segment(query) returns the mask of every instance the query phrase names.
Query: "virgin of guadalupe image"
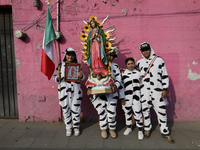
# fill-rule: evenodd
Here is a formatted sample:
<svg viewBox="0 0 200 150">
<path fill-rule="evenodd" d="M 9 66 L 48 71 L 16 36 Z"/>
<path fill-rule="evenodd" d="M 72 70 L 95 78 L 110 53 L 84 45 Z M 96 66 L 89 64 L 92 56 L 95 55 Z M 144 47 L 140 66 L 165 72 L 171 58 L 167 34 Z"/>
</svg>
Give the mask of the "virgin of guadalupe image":
<svg viewBox="0 0 200 150">
<path fill-rule="evenodd" d="M 98 20 L 96 16 L 91 16 L 88 23 L 84 21 L 85 25 L 83 26 L 83 30 L 80 37 L 83 41 L 85 41 L 86 42 L 82 43 L 85 51 L 82 52 L 84 57 L 82 61 L 88 65 L 89 67 L 89 74 L 88 79 L 85 84 L 87 88 L 100 88 L 100 84 L 102 88 L 106 89 L 104 88 L 110 89 L 109 85 L 114 82 L 112 78 L 112 75 L 110 67 L 111 63 L 109 60 L 109 55 L 113 50 L 117 48 L 118 47 L 112 47 L 112 44 L 109 42 L 116 39 L 116 38 L 112 39 L 108 39 L 112 36 L 108 33 L 114 31 L 114 27 L 113 29 L 106 32 L 105 31 L 105 30 L 113 27 L 114 26 L 111 26 L 105 29 L 102 29 L 103 25 L 103 23 L 108 19 L 108 15 L 101 24 Z M 89 31 L 89 34 L 86 34 L 85 31 Z M 108 94 L 112 90 L 107 90 Z M 103 93 L 105 92 L 104 90 Z"/>
<path fill-rule="evenodd" d="M 67 76 L 71 79 L 77 79 L 78 77 L 77 78 L 76 68 L 73 66 L 72 65 L 69 69 L 69 73 L 68 71 L 69 75 Z"/>
</svg>

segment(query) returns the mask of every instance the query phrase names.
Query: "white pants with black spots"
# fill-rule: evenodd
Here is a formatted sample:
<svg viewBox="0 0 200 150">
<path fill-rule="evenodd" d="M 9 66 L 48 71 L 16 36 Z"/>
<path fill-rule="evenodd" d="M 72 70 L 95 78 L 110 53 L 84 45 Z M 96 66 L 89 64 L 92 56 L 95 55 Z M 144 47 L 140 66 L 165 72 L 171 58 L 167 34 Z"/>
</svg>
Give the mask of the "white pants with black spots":
<svg viewBox="0 0 200 150">
<path fill-rule="evenodd" d="M 167 124 L 167 117 L 166 108 L 166 104 L 162 99 L 158 100 L 154 99 L 156 100 L 154 100 L 150 102 L 146 101 L 142 103 L 142 107 L 144 119 L 144 130 L 146 131 L 150 131 L 152 127 L 152 126 L 150 118 L 150 110 L 151 106 L 153 108 L 157 115 L 158 122 L 160 126 L 160 132 L 165 135 L 168 135 L 169 133 L 169 132 Z"/>
<path fill-rule="evenodd" d="M 65 126 L 66 124 L 66 129 L 75 128 L 79 128 L 80 123 L 80 119 L 81 105 L 82 93 L 81 89 L 78 89 L 79 92 L 73 92 L 73 93 L 70 91 L 63 94 L 62 98 L 60 98 L 59 104 L 61 105 L 63 113 L 64 120 Z M 65 90 L 61 91 L 64 92 L 65 92 Z"/>
<path fill-rule="evenodd" d="M 116 123 L 115 119 L 116 115 L 116 109 L 118 97 L 118 94 L 116 93 L 110 93 L 112 94 L 98 95 L 93 95 L 93 98 L 96 99 L 92 103 L 95 109 L 96 109 L 99 116 L 99 121 L 100 129 L 102 130 L 106 130 L 108 126 L 110 128 L 108 129 L 115 130 L 116 128 Z"/>
<path fill-rule="evenodd" d="M 140 101 L 134 100 L 130 101 L 126 101 L 125 105 L 122 105 L 122 108 L 124 111 L 126 121 L 126 125 L 128 126 L 132 125 L 132 110 L 133 112 L 134 117 L 136 124 L 136 125 L 138 128 L 142 128 L 143 126 L 143 122 L 141 110 L 141 105 Z"/>
</svg>

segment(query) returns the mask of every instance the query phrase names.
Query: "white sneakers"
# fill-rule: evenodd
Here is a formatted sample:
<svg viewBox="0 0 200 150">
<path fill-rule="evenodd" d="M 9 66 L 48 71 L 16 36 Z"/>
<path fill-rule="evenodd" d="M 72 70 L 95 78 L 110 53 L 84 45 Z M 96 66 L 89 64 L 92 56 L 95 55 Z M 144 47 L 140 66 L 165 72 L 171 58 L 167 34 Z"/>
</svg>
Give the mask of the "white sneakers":
<svg viewBox="0 0 200 150">
<path fill-rule="evenodd" d="M 124 132 L 123 134 L 125 135 L 129 135 L 132 131 L 132 129 L 131 128 L 127 128 Z"/>
<path fill-rule="evenodd" d="M 72 129 L 66 129 L 66 136 L 68 136 L 68 137 L 72 135 Z"/>
<path fill-rule="evenodd" d="M 79 136 L 80 135 L 80 131 L 79 128 L 74 128 L 74 134 L 75 136 Z"/>
<path fill-rule="evenodd" d="M 144 135 L 142 131 L 138 131 L 138 140 L 143 140 L 144 139 Z"/>
<path fill-rule="evenodd" d="M 142 131 L 138 131 L 138 140 L 143 140 L 144 139 L 144 135 Z M 131 128 L 127 128 L 124 132 L 124 135 L 129 135 L 132 131 L 132 129 Z"/>
<path fill-rule="evenodd" d="M 74 128 L 74 134 L 75 136 L 79 136 L 80 135 L 80 131 L 79 128 Z M 66 136 L 69 136 L 67 137 L 72 136 L 72 129 L 66 129 Z"/>
</svg>

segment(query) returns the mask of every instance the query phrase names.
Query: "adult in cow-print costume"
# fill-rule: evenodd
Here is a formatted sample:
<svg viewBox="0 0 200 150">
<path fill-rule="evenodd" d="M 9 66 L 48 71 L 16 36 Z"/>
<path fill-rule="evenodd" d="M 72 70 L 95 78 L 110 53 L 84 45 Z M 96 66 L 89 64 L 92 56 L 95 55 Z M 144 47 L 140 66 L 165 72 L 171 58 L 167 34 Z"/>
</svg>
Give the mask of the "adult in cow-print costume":
<svg viewBox="0 0 200 150">
<path fill-rule="evenodd" d="M 72 129 L 74 129 L 74 135 L 77 136 L 80 134 L 79 126 L 80 120 L 81 105 L 82 95 L 82 90 L 80 84 L 80 82 L 65 81 L 65 66 L 66 62 L 71 63 L 78 63 L 78 59 L 76 53 L 76 51 L 72 48 L 71 47 L 64 51 L 65 55 L 63 59 L 62 63 L 60 63 L 56 69 L 54 76 L 54 81 L 60 84 L 58 86 L 58 90 L 59 104 L 61 105 L 63 113 L 64 121 L 64 122 L 66 126 L 66 136 L 71 136 L 72 134 Z M 82 71 L 78 73 L 79 78 L 81 78 L 81 80 L 84 80 L 84 75 Z"/>
<path fill-rule="evenodd" d="M 111 68 L 111 72 L 113 77 L 114 83 L 111 87 L 113 93 L 103 94 L 97 94 L 93 95 L 93 99 L 92 103 L 95 109 L 96 109 L 99 116 L 99 123 L 101 131 L 101 134 L 102 138 L 107 138 L 107 128 L 109 128 L 109 132 L 111 137 L 114 138 L 116 138 L 116 133 L 115 131 L 116 127 L 116 123 L 115 119 L 116 115 L 116 109 L 118 98 L 119 98 L 117 90 L 120 87 L 121 83 L 121 76 L 119 68 L 117 64 L 112 61 L 117 57 L 117 56 L 116 52 L 114 52 L 110 54 Z M 123 95 L 125 94 L 123 94 L 119 97 L 122 99 L 124 98 Z M 90 89 L 91 88 L 88 88 L 88 94 Z"/>
<path fill-rule="evenodd" d="M 168 142 L 173 143 L 175 142 L 169 134 L 169 132 L 167 124 L 166 103 L 165 99 L 167 96 L 167 89 L 169 85 L 169 79 L 167 71 L 164 60 L 160 57 L 156 56 L 156 55 L 153 50 L 149 43 L 145 42 L 143 43 L 142 43 L 140 47 L 141 53 L 143 58 L 138 61 L 137 65 L 141 71 L 141 97 L 142 111 L 144 118 L 144 133 L 146 137 L 149 137 L 152 126 L 150 118 L 150 109 L 152 106 L 157 115 L 159 126 L 160 124 L 160 131 L 163 137 L 167 139 Z"/>
</svg>

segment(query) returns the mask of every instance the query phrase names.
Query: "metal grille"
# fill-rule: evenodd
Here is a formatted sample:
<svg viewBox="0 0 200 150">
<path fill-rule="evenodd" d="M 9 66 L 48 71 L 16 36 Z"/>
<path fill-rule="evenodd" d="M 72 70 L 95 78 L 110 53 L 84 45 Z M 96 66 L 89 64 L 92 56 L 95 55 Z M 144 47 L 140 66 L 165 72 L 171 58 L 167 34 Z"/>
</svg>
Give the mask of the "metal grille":
<svg viewBox="0 0 200 150">
<path fill-rule="evenodd" d="M 1 8 L 0 6 L 0 118 L 18 118 L 17 94 L 16 83 L 16 77 L 15 56 L 14 49 L 13 34 L 13 30 L 12 13 L 12 9 L 10 8 Z"/>
</svg>

